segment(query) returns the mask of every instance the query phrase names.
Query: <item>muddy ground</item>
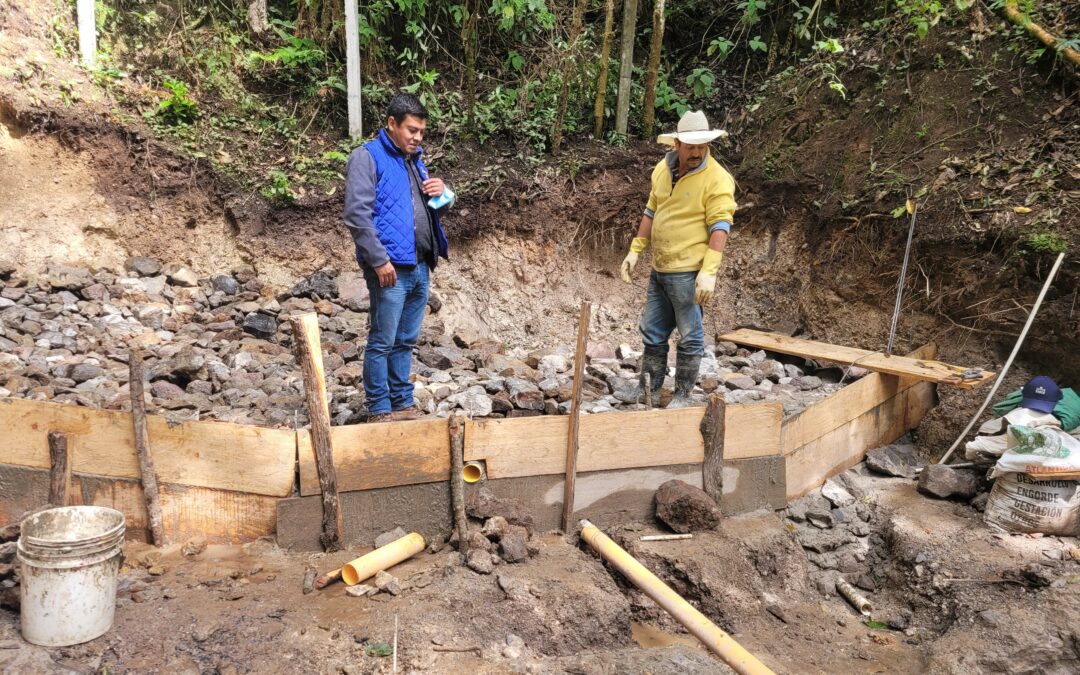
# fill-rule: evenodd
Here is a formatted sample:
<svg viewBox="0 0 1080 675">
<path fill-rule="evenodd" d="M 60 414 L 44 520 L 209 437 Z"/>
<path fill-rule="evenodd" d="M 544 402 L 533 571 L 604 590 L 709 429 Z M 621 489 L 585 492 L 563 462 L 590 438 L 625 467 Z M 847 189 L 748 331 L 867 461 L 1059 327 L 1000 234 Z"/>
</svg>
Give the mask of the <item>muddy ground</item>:
<svg viewBox="0 0 1080 675">
<path fill-rule="evenodd" d="M 379 643 L 393 644 L 395 619 L 400 672 L 589 673 L 726 672 L 722 663 L 708 653 L 671 618 L 579 542 L 551 532 L 540 538 L 540 554 L 521 563 L 500 565 L 488 576 L 463 567 L 455 550 L 425 552 L 391 570 L 400 581 L 401 595 L 349 596 L 341 583 L 304 595 L 303 581 L 308 564 L 324 573 L 366 550 L 312 555 L 285 551 L 266 540 L 239 546 L 211 546 L 196 555 L 184 555 L 182 543 L 159 549 L 132 542 L 127 543 L 115 625 L 105 636 L 75 647 L 44 649 L 20 641 L 16 613 L 0 610 L 0 668 L 3 672 L 222 673 L 390 673 L 394 657 L 374 655 Z M 641 535 L 664 531 L 653 523 L 629 523 L 608 533 L 777 673 L 1067 673 L 1080 668 L 1080 542 L 1075 538 L 1010 535 L 990 530 L 970 505 L 922 497 L 909 479 L 873 477 L 860 465 L 842 479 L 859 499 L 871 529 L 865 540 L 878 590 L 865 592 L 874 609 L 864 618 L 820 580 L 828 576 L 809 561 L 785 512 L 759 512 L 725 519 L 715 532 L 697 532 L 691 541 L 640 542 Z"/>
</svg>

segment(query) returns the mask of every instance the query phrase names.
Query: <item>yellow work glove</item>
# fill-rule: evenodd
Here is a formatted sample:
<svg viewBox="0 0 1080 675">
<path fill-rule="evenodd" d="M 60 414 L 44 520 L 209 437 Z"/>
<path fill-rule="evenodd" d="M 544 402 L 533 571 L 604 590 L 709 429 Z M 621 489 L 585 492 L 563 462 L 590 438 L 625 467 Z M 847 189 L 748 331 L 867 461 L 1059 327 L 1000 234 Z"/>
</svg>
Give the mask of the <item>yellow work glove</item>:
<svg viewBox="0 0 1080 675">
<path fill-rule="evenodd" d="M 627 283 L 632 283 L 631 275 L 637 263 L 640 254 L 648 245 L 649 239 L 645 237 L 635 237 L 631 242 L 630 250 L 620 266 L 620 275 L 623 281 Z"/>
<path fill-rule="evenodd" d="M 694 302 L 699 305 L 706 305 L 714 294 L 717 274 L 723 258 L 723 253 L 710 248 L 705 254 L 701 268 L 696 278 Z"/>
</svg>

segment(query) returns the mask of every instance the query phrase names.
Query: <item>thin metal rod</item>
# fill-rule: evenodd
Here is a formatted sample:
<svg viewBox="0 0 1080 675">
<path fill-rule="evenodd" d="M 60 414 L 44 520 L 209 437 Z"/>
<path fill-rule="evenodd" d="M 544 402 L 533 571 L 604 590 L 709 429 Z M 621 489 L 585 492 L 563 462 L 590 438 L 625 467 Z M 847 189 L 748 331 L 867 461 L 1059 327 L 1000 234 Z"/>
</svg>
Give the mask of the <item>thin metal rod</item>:
<svg viewBox="0 0 1080 675">
<path fill-rule="evenodd" d="M 1057 258 L 1028 316 L 1027 320 L 1011 353 L 983 403 L 962 432 L 938 463 L 944 465 L 974 426 L 994 397 L 1009 370 L 1023 343 L 1048 290 L 1054 279 L 1065 256 L 1063 251 Z"/>
<path fill-rule="evenodd" d="M 886 349 L 886 357 L 892 355 L 901 307 L 902 298 L 910 256 L 914 230 L 915 229 L 918 207 L 918 202 L 916 201 L 913 206 L 903 262 L 901 270 L 898 284 L 896 297 Z"/>
</svg>

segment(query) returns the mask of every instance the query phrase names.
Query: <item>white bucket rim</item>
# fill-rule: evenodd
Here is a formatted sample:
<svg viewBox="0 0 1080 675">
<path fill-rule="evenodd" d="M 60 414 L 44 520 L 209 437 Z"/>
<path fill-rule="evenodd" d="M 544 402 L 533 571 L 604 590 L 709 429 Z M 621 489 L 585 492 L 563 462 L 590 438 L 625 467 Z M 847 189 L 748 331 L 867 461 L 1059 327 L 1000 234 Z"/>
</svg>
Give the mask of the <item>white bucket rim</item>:
<svg viewBox="0 0 1080 675">
<path fill-rule="evenodd" d="M 123 513 L 115 509 L 100 506 L 78 505 L 48 509 L 37 513 L 23 520 L 21 524 L 20 541 L 28 547 L 44 549 L 67 549 L 74 550 L 78 548 L 91 547 L 118 538 L 122 539 L 126 523 Z M 87 514 L 96 514 L 116 521 L 99 533 L 79 539 L 60 539 L 55 536 L 46 538 L 31 534 L 35 528 L 40 526 L 40 521 L 47 517 L 55 519 L 62 512 L 69 512 Z"/>
</svg>

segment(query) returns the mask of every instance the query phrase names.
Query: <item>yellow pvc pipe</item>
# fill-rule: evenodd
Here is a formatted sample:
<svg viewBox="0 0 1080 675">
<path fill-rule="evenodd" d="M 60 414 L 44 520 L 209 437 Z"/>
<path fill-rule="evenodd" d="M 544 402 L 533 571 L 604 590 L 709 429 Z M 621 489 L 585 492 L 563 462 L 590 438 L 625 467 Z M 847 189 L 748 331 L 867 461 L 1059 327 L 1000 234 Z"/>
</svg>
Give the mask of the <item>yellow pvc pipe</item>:
<svg viewBox="0 0 1080 675">
<path fill-rule="evenodd" d="M 419 533 L 413 532 L 393 542 L 364 555 L 342 566 L 341 573 L 342 579 L 346 584 L 351 586 L 361 582 L 409 558 L 423 550 L 426 544 L 423 538 Z"/>
<path fill-rule="evenodd" d="M 628 553 L 587 520 L 581 520 L 581 537 L 630 581 L 657 603 L 707 647 L 740 675 L 775 675 L 772 671 L 698 610 L 691 605 Z"/>
</svg>

